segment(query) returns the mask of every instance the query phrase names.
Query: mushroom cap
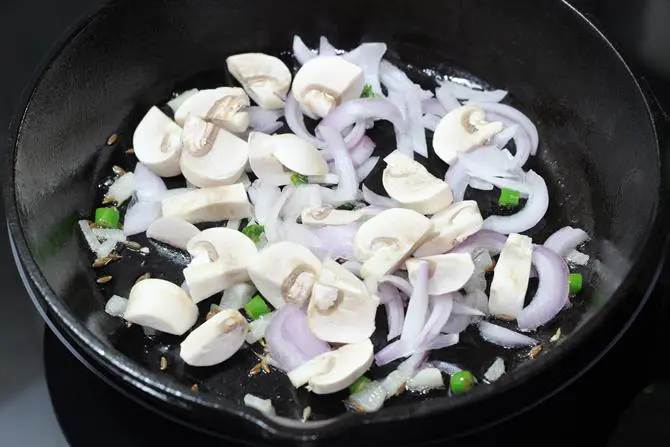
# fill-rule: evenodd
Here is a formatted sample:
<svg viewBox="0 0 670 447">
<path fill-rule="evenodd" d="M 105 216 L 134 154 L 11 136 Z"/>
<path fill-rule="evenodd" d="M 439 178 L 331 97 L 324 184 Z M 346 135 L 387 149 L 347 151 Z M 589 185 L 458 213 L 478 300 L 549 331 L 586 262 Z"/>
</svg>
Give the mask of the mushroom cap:
<svg viewBox="0 0 670 447">
<path fill-rule="evenodd" d="M 198 316 L 198 308 L 185 291 L 181 287 L 161 279 L 150 278 L 136 283 L 130 291 L 128 303 L 123 316 L 127 321 L 163 332 L 175 335 L 182 335 L 194 325 Z"/>
<path fill-rule="evenodd" d="M 307 312 L 308 324 L 314 335 L 325 341 L 333 343 L 355 343 L 369 338 L 375 330 L 375 320 L 379 299 L 375 296 L 370 294 L 362 281 L 349 271 L 336 262 L 330 259 L 324 261 L 317 283 L 313 289 Z"/>
<path fill-rule="evenodd" d="M 186 150 L 182 151 L 180 164 L 183 175 L 189 182 L 199 187 L 209 187 L 229 185 L 237 181 L 244 172 L 249 156 L 249 145 L 243 140 L 224 129 L 220 129 L 217 133 L 209 151 L 200 157 Z"/>
<path fill-rule="evenodd" d="M 433 214 L 446 208 L 453 202 L 453 194 L 448 184 L 430 174 L 425 167 L 406 155 L 396 150 L 384 159 L 387 165 L 383 172 L 383 186 L 390 197 L 401 203 L 403 207 L 412 209 L 423 214 Z"/>
<path fill-rule="evenodd" d="M 272 154 L 280 163 L 291 171 L 304 175 L 324 175 L 328 173 L 328 164 L 320 151 L 313 145 L 309 142 L 293 134 L 285 134 L 273 135 L 269 141 L 272 148 Z"/>
<path fill-rule="evenodd" d="M 503 248 L 496 264 L 490 290 L 489 305 L 489 313 L 503 319 L 515 319 L 523 308 L 530 275 L 533 248 L 531 238 L 520 234 L 510 234 Z"/>
<path fill-rule="evenodd" d="M 454 203 L 444 210 L 432 216 L 431 221 L 433 225 L 433 230 L 432 237 L 425 242 L 414 252 L 414 256 L 419 257 L 423 257 L 445 253 L 464 241 L 470 236 L 482 229 L 483 221 L 477 202 L 472 200 Z"/>
<path fill-rule="evenodd" d="M 231 56 L 226 59 L 228 69 L 232 76 L 239 82 L 250 97 L 263 109 L 274 109 L 283 108 L 285 99 L 291 85 L 291 73 L 287 66 L 278 58 L 262 53 L 246 53 Z"/>
<path fill-rule="evenodd" d="M 322 56 L 308 61 L 300 68 L 295 77 L 292 88 L 292 93 L 300 104 L 305 112 L 313 116 L 325 117 L 333 108 L 345 101 L 359 98 L 364 86 L 364 74 L 361 68 L 339 56 Z"/>
<path fill-rule="evenodd" d="M 308 248 L 292 242 L 284 241 L 269 245 L 259 252 L 248 268 L 248 273 L 251 280 L 260 293 L 277 309 L 283 307 L 287 300 L 291 287 L 299 275 L 304 272 L 311 273 L 314 277 L 318 276 L 321 269 L 321 262 Z"/>
<path fill-rule="evenodd" d="M 181 174 L 179 163 L 181 148 L 181 128 L 159 109 L 154 106 L 147 113 L 137 126 L 133 136 L 133 145 L 135 154 L 140 162 L 144 164 L 153 172 L 162 177 L 171 177 Z"/>
<path fill-rule="evenodd" d="M 242 110 L 250 106 L 249 98 L 243 89 L 238 87 L 223 87 L 214 89 L 201 90 L 188 97 L 175 112 L 175 121 L 179 126 L 184 126 L 186 120 L 189 115 L 193 115 L 205 120 L 213 123 L 232 132 L 243 132 L 248 128 L 250 120 L 249 113 Z"/>
<path fill-rule="evenodd" d="M 213 316 L 191 332 L 180 345 L 180 356 L 186 364 L 200 367 L 216 365 L 228 359 L 241 348 L 245 340 L 248 324 L 245 318 L 238 310 L 224 309 Z"/>
<path fill-rule="evenodd" d="M 423 261 L 430 263 L 430 275 L 428 283 L 428 295 L 435 295 L 445 294 L 459 290 L 466 284 L 474 272 L 475 266 L 473 261 L 469 253 L 454 253 L 418 258 L 414 258 L 406 260 L 406 266 L 408 271 L 410 282 L 414 282 L 419 265 Z"/>
<path fill-rule="evenodd" d="M 258 132 L 250 132 L 248 139 L 249 155 L 249 165 L 256 176 L 274 186 L 279 186 L 289 184 L 291 174 L 285 171 L 284 166 L 273 156 L 274 146 L 271 142 L 273 137 L 264 133 Z"/>
<path fill-rule="evenodd" d="M 308 378 L 308 389 L 315 394 L 331 394 L 345 389 L 370 368 L 373 360 L 373 346 L 369 338 L 359 342 L 342 346 L 335 350 L 320 355 L 290 372 L 289 377 L 294 385 L 302 386 Z"/>
<path fill-rule="evenodd" d="M 365 222 L 361 225 L 354 238 L 355 257 L 364 264 L 361 273 L 364 278 L 373 277 L 380 277 L 388 274 L 400 266 L 405 259 L 410 256 L 412 252 L 429 234 L 432 228 L 430 220 L 416 211 L 400 208 L 393 208 L 384 211 Z"/>
<path fill-rule="evenodd" d="M 232 185 L 204 188 L 186 192 L 177 195 L 167 196 L 162 199 L 162 213 L 164 217 L 180 218 L 190 223 L 211 222 L 242 219 L 252 217 L 251 207 L 243 183 L 237 183 Z"/>
<path fill-rule="evenodd" d="M 256 245 L 245 235 L 241 232 L 226 228 L 211 228 L 200 232 L 188 242 L 187 249 L 194 258 L 199 258 L 203 252 L 206 252 L 210 262 L 203 263 L 197 262 L 190 265 L 184 269 L 184 276 L 193 301 L 198 302 L 235 284 L 248 281 L 247 267 L 254 261 L 257 251 Z"/>
<path fill-rule="evenodd" d="M 435 130 L 433 138 L 433 147 L 437 156 L 448 164 L 452 164 L 458 159 L 458 153 L 467 151 L 484 144 L 496 134 L 502 131 L 504 126 L 499 122 L 484 122 L 485 112 L 481 107 L 466 105 L 455 109 L 446 114 L 440 121 Z"/>
<path fill-rule="evenodd" d="M 153 222 L 146 231 L 146 236 L 150 238 L 177 248 L 182 250 L 186 250 L 188 242 L 195 236 L 200 233 L 200 230 L 192 224 L 182 219 L 162 217 Z"/>
</svg>

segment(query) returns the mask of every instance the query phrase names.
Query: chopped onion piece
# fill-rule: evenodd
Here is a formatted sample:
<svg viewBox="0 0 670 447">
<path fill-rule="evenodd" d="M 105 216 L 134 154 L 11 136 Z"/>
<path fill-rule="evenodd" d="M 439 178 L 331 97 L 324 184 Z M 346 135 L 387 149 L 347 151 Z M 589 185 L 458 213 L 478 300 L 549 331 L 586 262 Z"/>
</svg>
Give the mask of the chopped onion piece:
<svg viewBox="0 0 670 447">
<path fill-rule="evenodd" d="M 388 197 L 383 196 L 375 193 L 369 189 L 366 185 L 362 185 L 362 190 L 363 198 L 368 204 L 385 208 L 395 208 L 400 207 L 400 204 L 396 201 Z"/>
<path fill-rule="evenodd" d="M 308 48 L 301 38 L 297 35 L 295 35 L 293 41 L 293 47 L 292 45 L 293 54 L 297 61 L 302 65 L 303 65 L 308 61 L 312 59 L 317 56 L 317 53 Z"/>
<path fill-rule="evenodd" d="M 388 330 L 387 341 L 397 337 L 401 334 L 405 318 L 403 302 L 396 288 L 393 287 L 388 284 L 379 284 L 379 292 L 381 299 L 385 301 L 384 305 L 386 309 L 388 324 Z"/>
<path fill-rule="evenodd" d="M 439 100 L 439 98 L 431 98 L 426 100 L 422 101 L 422 112 L 426 115 L 431 115 L 435 116 L 438 120 L 446 114 L 446 110 Z"/>
<path fill-rule="evenodd" d="M 266 331 L 270 324 L 275 313 L 269 313 L 261 316 L 257 319 L 249 323 L 248 330 L 246 337 L 246 342 L 249 344 L 253 344 L 257 342 L 265 336 Z"/>
<path fill-rule="evenodd" d="M 442 327 L 441 332 L 448 334 L 458 334 L 465 330 L 469 325 L 473 323 L 474 319 L 472 316 L 459 314 L 452 314 L 446 324 Z"/>
<path fill-rule="evenodd" d="M 420 262 L 418 266 L 416 276 L 413 284 L 413 289 L 402 331 L 401 340 L 412 348 L 416 347 L 421 341 L 419 337 L 426 322 L 428 312 L 429 300 L 427 291 L 430 271 L 430 264 L 427 262 Z"/>
<path fill-rule="evenodd" d="M 162 210 L 161 207 L 161 202 L 155 201 L 157 202 L 137 202 L 133 205 L 130 206 L 126 212 L 123 225 L 123 230 L 126 236 L 130 236 L 145 232 L 154 221 L 161 217 Z"/>
<path fill-rule="evenodd" d="M 464 196 L 469 183 L 470 177 L 464 163 L 456 162 L 449 167 L 445 175 L 445 181 L 451 188 L 453 196 L 455 202 L 459 202 L 464 200 Z"/>
<path fill-rule="evenodd" d="M 497 345 L 508 348 L 538 345 L 539 342 L 532 338 L 506 328 L 487 322 L 483 321 L 479 323 L 479 328 L 480 334 L 484 340 Z"/>
<path fill-rule="evenodd" d="M 319 52 L 319 56 L 334 56 L 341 52 L 334 47 L 325 36 L 321 36 L 320 39 Z"/>
<path fill-rule="evenodd" d="M 116 229 L 93 228 L 92 231 L 96 238 L 103 241 L 110 240 L 114 240 L 119 243 L 126 241 L 126 237 L 122 230 Z"/>
<path fill-rule="evenodd" d="M 280 240 L 279 228 L 281 224 L 280 213 L 289 198 L 296 189 L 292 186 L 288 186 L 284 188 L 276 202 L 272 204 L 266 217 L 265 216 L 264 229 L 264 233 L 267 240 L 270 243 Z"/>
<path fill-rule="evenodd" d="M 89 224 L 89 221 L 85 220 L 79 220 L 78 223 L 87 244 L 89 248 L 92 252 L 96 252 L 100 247 L 100 243 L 94 233 Z"/>
<path fill-rule="evenodd" d="M 408 390 L 414 392 L 425 393 L 431 390 L 444 388 L 445 384 L 440 370 L 433 367 L 428 367 L 422 369 L 413 377 L 407 381 L 406 386 Z"/>
<path fill-rule="evenodd" d="M 363 389 L 349 396 L 349 398 L 344 402 L 347 407 L 359 412 L 375 412 L 382 408 L 384 403 L 387 398 L 387 392 L 379 381 L 373 381 L 365 386 Z"/>
<path fill-rule="evenodd" d="M 562 257 L 566 256 L 577 247 L 590 239 L 589 235 L 583 230 L 567 226 L 560 229 L 547 238 L 543 246 L 551 250 Z"/>
<path fill-rule="evenodd" d="M 584 266 L 588 264 L 590 258 L 589 255 L 580 252 L 576 250 L 571 250 L 564 259 L 570 264 Z"/>
<path fill-rule="evenodd" d="M 506 371 L 505 369 L 505 365 L 504 361 L 501 357 L 497 357 L 492 364 L 487 370 L 484 374 L 484 378 L 489 382 L 493 382 L 497 380 L 504 375 Z"/>
<path fill-rule="evenodd" d="M 360 182 L 364 181 L 378 164 L 380 157 L 372 157 L 362 164 L 356 169 L 356 175 L 359 181 Z"/>
<path fill-rule="evenodd" d="M 363 71 L 365 79 L 365 83 L 369 84 L 374 92 L 378 94 L 382 93 L 379 74 L 381 61 L 387 50 L 387 46 L 385 43 L 373 42 L 363 43 L 353 50 L 343 55 L 344 59 L 349 61 L 360 67 Z"/>
<path fill-rule="evenodd" d="M 336 189 L 322 189 L 322 195 L 325 202 L 333 204 L 339 204 L 356 200 L 358 192 L 358 181 L 350 155 L 339 132 L 332 128 L 322 125 L 320 128 L 321 134 L 327 144 L 328 149 L 335 161 L 335 169 L 339 177 L 339 183 Z"/>
<path fill-rule="evenodd" d="M 113 295 L 107 302 L 105 306 L 105 312 L 111 316 L 116 317 L 122 317 L 128 304 L 128 299 L 117 295 Z"/>
<path fill-rule="evenodd" d="M 468 185 L 469 186 L 475 189 L 486 191 L 490 191 L 494 189 L 494 185 L 493 184 L 475 177 L 471 177 L 469 180 Z"/>
<path fill-rule="evenodd" d="M 249 302 L 256 292 L 256 288 L 252 285 L 247 283 L 239 283 L 231 286 L 224 290 L 219 306 L 224 309 L 241 309 Z"/>
<path fill-rule="evenodd" d="M 405 91 L 405 98 L 407 114 L 407 120 L 412 143 L 412 148 L 415 152 L 424 157 L 428 157 L 428 153 L 425 130 L 422 121 L 422 113 L 421 100 L 418 87 L 414 87 Z"/>
<path fill-rule="evenodd" d="M 139 202 L 153 202 L 162 200 L 168 190 L 163 179 L 152 171 L 145 165 L 139 162 L 134 169 L 134 180 L 136 188 L 136 197 Z"/>
<path fill-rule="evenodd" d="M 441 334 L 436 337 L 431 343 L 427 345 L 427 350 L 437 350 L 442 349 L 453 346 L 459 343 L 459 338 L 460 340 L 459 334 Z"/>
<path fill-rule="evenodd" d="M 445 114 L 451 111 L 460 107 L 461 105 L 454 94 L 446 85 L 442 85 L 436 89 L 435 94 L 437 99 L 445 110 Z"/>
<path fill-rule="evenodd" d="M 257 410 L 267 415 L 275 415 L 275 410 L 270 399 L 263 399 L 249 393 L 244 396 L 244 404 L 249 407 Z"/>
<path fill-rule="evenodd" d="M 434 132 L 438 125 L 441 118 L 438 116 L 431 114 L 426 114 L 422 116 L 421 121 L 422 125 L 428 130 Z"/>
<path fill-rule="evenodd" d="M 458 372 L 463 371 L 463 368 L 455 364 L 443 361 L 432 361 L 430 364 L 441 371 L 449 375 L 452 375 Z"/>
<path fill-rule="evenodd" d="M 268 110 L 257 106 L 253 106 L 246 109 L 250 117 L 250 122 L 249 126 L 252 130 L 270 135 L 277 131 L 283 126 L 283 122 L 279 121 L 282 116 L 284 116 L 284 110 L 280 109 Z"/>
<path fill-rule="evenodd" d="M 136 183 L 135 176 L 131 171 L 117 178 L 114 182 L 108 189 L 107 196 L 114 200 L 119 205 L 124 202 L 132 196 L 136 189 Z"/>
<path fill-rule="evenodd" d="M 539 135 L 536 127 L 528 117 L 518 110 L 508 105 L 503 104 L 485 103 L 479 103 L 474 101 L 469 104 L 481 107 L 488 112 L 504 117 L 519 125 L 524 130 L 530 141 L 530 153 L 535 156 L 539 143 Z"/>
<path fill-rule="evenodd" d="M 365 136 L 360 139 L 357 145 L 350 150 L 350 155 L 355 166 L 359 166 L 366 162 L 371 156 L 375 148 L 375 144 L 369 137 Z"/>
<path fill-rule="evenodd" d="M 410 282 L 406 279 L 396 275 L 385 275 L 379 279 L 379 283 L 387 283 L 391 284 L 404 293 L 408 296 L 408 297 L 412 295 L 414 289 Z"/>
</svg>

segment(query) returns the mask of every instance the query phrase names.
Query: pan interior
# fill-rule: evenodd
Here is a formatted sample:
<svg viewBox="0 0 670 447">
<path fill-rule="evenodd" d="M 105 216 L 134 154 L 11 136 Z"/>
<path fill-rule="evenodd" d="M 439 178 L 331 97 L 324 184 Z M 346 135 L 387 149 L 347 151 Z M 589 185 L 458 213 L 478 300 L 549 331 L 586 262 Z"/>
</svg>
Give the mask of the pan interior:
<svg viewBox="0 0 670 447">
<path fill-rule="evenodd" d="M 404 1 L 339 2 L 335 5 L 293 0 L 279 3 L 256 0 L 238 2 L 145 0 L 141 2 L 118 1 L 103 9 L 52 61 L 36 86 L 20 127 L 15 155 L 14 188 L 20 223 L 36 265 L 55 294 L 47 300 L 71 323 L 86 329 L 84 337 L 96 337 L 111 348 L 107 355 L 134 362 L 142 375 L 151 370 L 168 383 L 197 384 L 203 398 L 239 403 L 246 392 L 272 399 L 279 414 L 299 420 L 306 405 L 312 408 L 312 419 L 327 419 L 344 412 L 343 393 L 321 398 L 293 388 L 282 374 L 249 376 L 248 371 L 258 361 L 251 349 L 246 349 L 224 364 L 207 369 L 186 368 L 178 357 L 178 338 L 163 335 L 147 337 L 139 327 L 130 327 L 104 314 L 104 302 L 113 293 L 126 294 L 139 274 L 147 272 L 180 284 L 184 257 L 143 238 L 134 238 L 153 251 L 149 258 L 127 251 L 122 262 L 110 264 L 103 272 L 113 275 L 114 281 L 100 289 L 95 282 L 96 273 L 90 269 L 91 260 L 76 229 L 76 220 L 89 216 L 100 198 L 98 186 L 115 163 L 131 170 L 134 164 L 124 151 L 130 147 L 133 129 L 151 105 L 164 104 L 174 91 L 234 84 L 225 70 L 225 56 L 241 52 L 260 51 L 287 57 L 293 34 L 299 34 L 311 46 L 317 46 L 319 35 L 325 35 L 337 46 L 348 50 L 363 41 L 384 41 L 390 46 L 389 58 L 426 86 L 434 86 L 434 76 L 446 74 L 470 80 L 480 85 L 510 90 L 509 103 L 523 111 L 538 127 L 541 143 L 537 156 L 528 164 L 548 181 L 551 205 L 545 219 L 529 233 L 540 242 L 564 224 L 584 228 L 593 238 L 586 251 L 596 261 L 584 272 L 587 289 L 556 321 L 541 329 L 539 336 L 545 343 L 559 326 L 568 335 L 606 303 L 627 272 L 653 218 L 657 201 L 658 170 L 654 135 L 643 99 L 624 65 L 594 31 L 559 3 L 541 10 L 517 1 L 501 10 L 496 1 L 419 2 L 409 9 Z M 456 362 L 480 377 L 496 356 L 503 356 L 510 369 L 528 361 L 523 352 L 504 351 L 482 341 L 471 327 L 462 337 L 460 344 L 433 357 Z M 381 310 L 375 343 L 378 348 L 385 338 L 385 315 Z M 388 402 L 388 406 L 403 405 L 418 398 L 407 393 Z M 444 173 L 445 166 L 432 157 L 427 164 L 434 173 Z M 392 145 L 381 131 L 378 151 L 390 152 Z M 105 143 L 114 132 L 121 137 L 116 148 L 107 147 Z M 448 399 L 444 390 L 420 399 Z M 167 357 L 169 369 L 160 372 L 160 357 Z M 369 186 L 380 191 L 373 174 Z M 379 369 L 371 375 L 383 375 L 389 369 Z"/>
</svg>

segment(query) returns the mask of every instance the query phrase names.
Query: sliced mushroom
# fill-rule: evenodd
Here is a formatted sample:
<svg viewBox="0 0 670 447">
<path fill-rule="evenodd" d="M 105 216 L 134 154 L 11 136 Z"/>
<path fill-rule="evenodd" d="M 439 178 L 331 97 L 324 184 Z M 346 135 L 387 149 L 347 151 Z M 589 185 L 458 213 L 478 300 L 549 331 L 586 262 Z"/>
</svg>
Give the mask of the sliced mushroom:
<svg viewBox="0 0 670 447">
<path fill-rule="evenodd" d="M 180 218 L 190 223 L 213 222 L 234 219 L 242 219 L 252 217 L 251 207 L 243 184 L 239 183 L 233 185 L 204 188 L 164 198 L 162 202 L 162 213 L 164 217 Z"/>
<path fill-rule="evenodd" d="M 370 337 L 375 329 L 375 318 L 379 300 L 376 296 L 370 295 L 364 283 L 352 273 L 333 260 L 325 260 L 316 284 L 313 289 L 307 312 L 308 325 L 313 333 L 322 340 L 333 343 L 355 343 Z"/>
<path fill-rule="evenodd" d="M 194 258 L 201 258 L 203 253 L 207 253 L 210 262 L 197 261 L 184 269 L 184 275 L 192 300 L 197 303 L 235 284 L 244 282 L 248 280 L 247 268 L 251 265 L 257 253 L 257 249 L 253 241 L 239 231 L 223 228 L 212 228 L 200 232 L 188 242 L 187 249 Z"/>
<path fill-rule="evenodd" d="M 183 175 L 191 183 L 199 187 L 209 187 L 225 185 L 229 185 L 239 180 L 247 165 L 249 154 L 249 147 L 246 141 L 223 129 L 219 129 L 195 116 L 191 115 L 187 118 L 182 138 L 186 150 L 182 151 L 180 163 Z"/>
<path fill-rule="evenodd" d="M 399 202 L 403 207 L 412 209 L 423 214 L 433 214 L 446 208 L 453 202 L 453 195 L 451 189 L 447 183 L 431 175 L 424 166 L 399 151 L 394 151 L 383 160 L 388 164 L 383 173 L 383 186 L 389 196 Z"/>
<path fill-rule="evenodd" d="M 312 144 L 294 134 L 280 134 L 272 136 L 270 142 L 273 150 L 272 154 L 281 164 L 291 171 L 304 175 L 312 176 L 325 175 L 328 173 L 328 164 L 320 151 Z"/>
<path fill-rule="evenodd" d="M 268 246 L 259 253 L 248 268 L 249 277 L 258 290 L 276 309 L 283 307 L 286 302 L 293 302 L 301 307 L 310 296 L 314 283 L 321 270 L 321 262 L 310 250 L 301 245 L 291 242 L 279 242 Z"/>
<path fill-rule="evenodd" d="M 258 132 L 250 132 L 248 139 L 249 155 L 249 164 L 254 174 L 259 178 L 274 186 L 279 186 L 289 184 L 291 173 L 286 172 L 282 164 L 273 156 L 274 146 L 271 142 L 273 137 L 264 133 Z"/>
<path fill-rule="evenodd" d="M 313 117 L 325 117 L 334 108 L 345 101 L 360 97 L 364 84 L 364 77 L 363 70 L 356 65 L 338 56 L 326 56 L 312 59 L 304 64 L 297 73 L 293 83 L 292 92 L 296 99 L 301 105 L 305 113 Z"/>
<path fill-rule="evenodd" d="M 244 343 L 248 324 L 243 315 L 237 310 L 224 309 L 217 313 L 191 332 L 180 345 L 180 356 L 186 364 L 198 367 L 212 366 L 223 362 L 228 359 L 240 349 Z"/>
<path fill-rule="evenodd" d="M 433 295 L 445 294 L 459 290 L 466 284 L 474 272 L 475 266 L 472 258 L 469 253 L 455 253 L 419 258 L 414 258 L 406 260 L 406 265 L 411 283 L 413 282 L 419 266 L 421 262 L 425 261 L 430 264 L 430 275 L 428 285 L 428 294 Z"/>
<path fill-rule="evenodd" d="M 307 389 L 316 394 L 331 394 L 345 389 L 370 368 L 373 360 L 373 346 L 369 339 L 357 343 L 345 345 L 335 350 L 320 355 L 288 373 L 288 377 L 296 388 L 307 384 Z"/>
<path fill-rule="evenodd" d="M 247 53 L 227 57 L 227 66 L 230 73 L 239 82 L 250 97 L 263 109 L 278 109 L 284 107 L 284 101 L 291 85 L 291 74 L 287 66 L 279 58 L 261 53 Z"/>
<path fill-rule="evenodd" d="M 507 239 L 494 270 L 494 275 L 491 285 L 489 301 L 489 313 L 501 319 L 514 320 L 523 308 L 530 275 L 533 248 L 531 237 L 515 234 L 510 234 Z"/>
<path fill-rule="evenodd" d="M 432 236 L 415 251 L 414 256 L 418 257 L 422 257 L 446 253 L 472 235 L 482 229 L 483 221 L 478 205 L 476 201 L 461 201 L 453 204 L 446 209 L 432 216 L 431 221 L 433 225 L 433 231 Z"/>
<path fill-rule="evenodd" d="M 362 211 L 356 210 L 337 210 L 330 206 L 326 206 L 322 207 L 314 207 L 304 208 L 301 214 L 301 220 L 304 225 L 311 225 L 315 226 L 326 225 L 346 225 L 362 219 L 365 215 Z"/>
<path fill-rule="evenodd" d="M 181 137 L 182 129 L 166 115 L 156 107 L 152 107 L 138 125 L 134 133 L 133 140 L 134 152 L 140 162 L 144 164 L 153 172 L 162 177 L 169 177 L 179 175 L 180 171 L 179 161 L 181 150 Z"/>
<path fill-rule="evenodd" d="M 175 113 L 184 102 L 194 95 L 200 91 L 196 88 L 185 91 L 178 95 L 167 103 L 168 107 L 170 107 Z"/>
<path fill-rule="evenodd" d="M 406 258 L 410 256 L 416 247 L 423 242 L 430 233 L 432 225 L 429 219 L 416 211 L 400 208 L 393 208 L 384 211 L 362 224 L 356 234 L 354 241 L 355 255 L 359 261 L 364 262 L 361 273 L 364 278 L 379 278 L 392 272 L 399 267 Z"/>
<path fill-rule="evenodd" d="M 198 316 L 198 308 L 185 291 L 181 287 L 161 279 L 150 278 L 136 283 L 130 291 L 128 303 L 124 313 L 124 319 L 130 322 L 159 331 L 175 335 L 182 335 L 194 325 Z"/>
<path fill-rule="evenodd" d="M 147 237 L 169 245 L 182 250 L 186 250 L 188 242 L 195 236 L 200 233 L 200 230 L 192 224 L 182 219 L 162 217 L 153 222 L 149 227 L 146 232 Z"/>
<path fill-rule="evenodd" d="M 249 98 L 242 88 L 238 88 L 222 87 L 222 88 L 203 90 L 196 93 L 187 99 L 179 108 L 175 113 L 175 122 L 183 127 L 189 115 L 196 116 L 217 126 L 237 133 L 246 131 L 250 122 L 250 116 L 248 112 L 244 111 L 250 104 Z"/>
<path fill-rule="evenodd" d="M 482 145 L 489 141 L 493 136 L 503 130 L 503 124 L 499 122 L 486 122 L 484 109 L 476 106 L 462 106 L 447 113 L 441 120 L 437 126 L 433 138 L 433 145 L 436 155 L 448 164 L 452 164 L 458 159 L 458 153 L 465 152 Z"/>
</svg>

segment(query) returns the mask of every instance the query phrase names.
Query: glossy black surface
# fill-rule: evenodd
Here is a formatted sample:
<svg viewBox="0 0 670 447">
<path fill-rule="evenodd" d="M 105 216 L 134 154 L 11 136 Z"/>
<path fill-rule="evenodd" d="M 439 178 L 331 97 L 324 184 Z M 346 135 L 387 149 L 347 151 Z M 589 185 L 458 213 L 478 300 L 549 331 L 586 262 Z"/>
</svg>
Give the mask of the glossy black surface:
<svg viewBox="0 0 670 447">
<path fill-rule="evenodd" d="M 104 298 L 96 292 L 87 259 L 75 239 L 74 219 L 88 214 L 96 191 L 90 177 L 100 175 L 108 160 L 100 155 L 108 136 L 119 129 L 119 122 L 131 126 L 149 105 L 166 97 L 178 82 L 211 67 L 221 67 L 226 54 L 246 50 L 278 50 L 288 47 L 293 30 L 313 39 L 322 32 L 344 46 L 353 46 L 362 38 L 387 40 L 404 61 L 428 66 L 446 60 L 484 78 L 490 84 L 511 89 L 515 102 L 539 124 L 543 142 L 539 164 L 559 200 L 555 209 L 569 221 L 576 220 L 594 233 L 604 264 L 612 272 L 605 287 L 623 280 L 628 270 L 627 262 L 636 258 L 656 210 L 658 174 L 654 135 L 643 99 L 623 65 L 591 29 L 559 3 L 544 13 L 520 2 L 511 2 L 502 18 L 484 2 L 451 2 L 443 15 L 449 17 L 448 29 L 438 28 L 423 12 L 403 10 L 401 2 L 384 4 L 383 9 L 371 1 L 369 8 L 346 8 L 300 4 L 319 17 L 316 22 L 288 16 L 280 29 L 273 29 L 253 4 L 229 2 L 225 11 L 201 0 L 184 6 L 176 2 L 158 2 L 160 7 L 152 9 L 152 2 L 142 2 L 142 11 L 126 10 L 124 1 L 115 3 L 90 24 L 55 61 L 40 82 L 34 94 L 19 137 L 16 180 L 19 215 L 32 252 L 49 285 L 64 301 L 56 300 L 32 263 L 18 233 L 19 247 L 27 261 L 31 276 L 45 295 L 51 318 L 65 322 L 63 331 L 76 342 L 100 354 L 103 347 L 87 330 L 106 340 L 118 323 L 102 314 Z M 217 412 L 205 413 L 203 405 L 235 409 L 223 401 L 213 400 L 204 393 L 195 396 L 188 394 L 188 382 L 182 386 L 141 371 L 135 376 L 135 366 L 108 350 L 107 357 L 95 359 L 118 375 L 123 369 L 130 373 L 129 382 L 147 379 L 158 396 L 169 395 L 170 405 L 201 409 L 196 421 L 224 432 Z M 243 41 L 218 25 L 227 19 L 237 24 L 236 15 L 268 25 L 266 31 Z M 430 413 L 448 406 L 443 398 L 410 410 L 402 408 L 372 416 L 370 420 Z M 611 318 L 610 327 L 598 334 L 604 339 L 582 351 L 597 356 L 598 347 L 613 338 L 624 322 Z M 542 386 L 536 385 L 540 395 L 557 384 L 562 374 L 556 374 Z M 505 33 L 476 34 L 476 27 L 505 29 Z M 635 296 L 617 308 L 621 312 L 640 303 Z M 350 25 L 346 34 L 331 24 L 339 21 Z M 530 17 L 527 28 L 517 27 L 511 22 Z M 530 369 L 510 381 L 527 379 L 534 370 Z M 484 391 L 465 398 L 462 403 L 483 397 Z M 601 288 L 604 302 L 613 289 Z M 537 365 L 548 367 L 551 355 Z M 14 232 L 19 223 L 10 212 Z M 229 394 L 220 379 L 213 382 Z M 174 397 L 177 390 L 187 393 L 187 397 Z M 530 40 L 522 38 L 528 34 L 541 38 Z M 478 11 L 476 20 L 468 7 Z M 142 353 L 133 356 L 146 362 Z M 165 390 L 160 383 L 176 387 Z M 631 148 L 617 151 L 613 146 Z"/>
</svg>

